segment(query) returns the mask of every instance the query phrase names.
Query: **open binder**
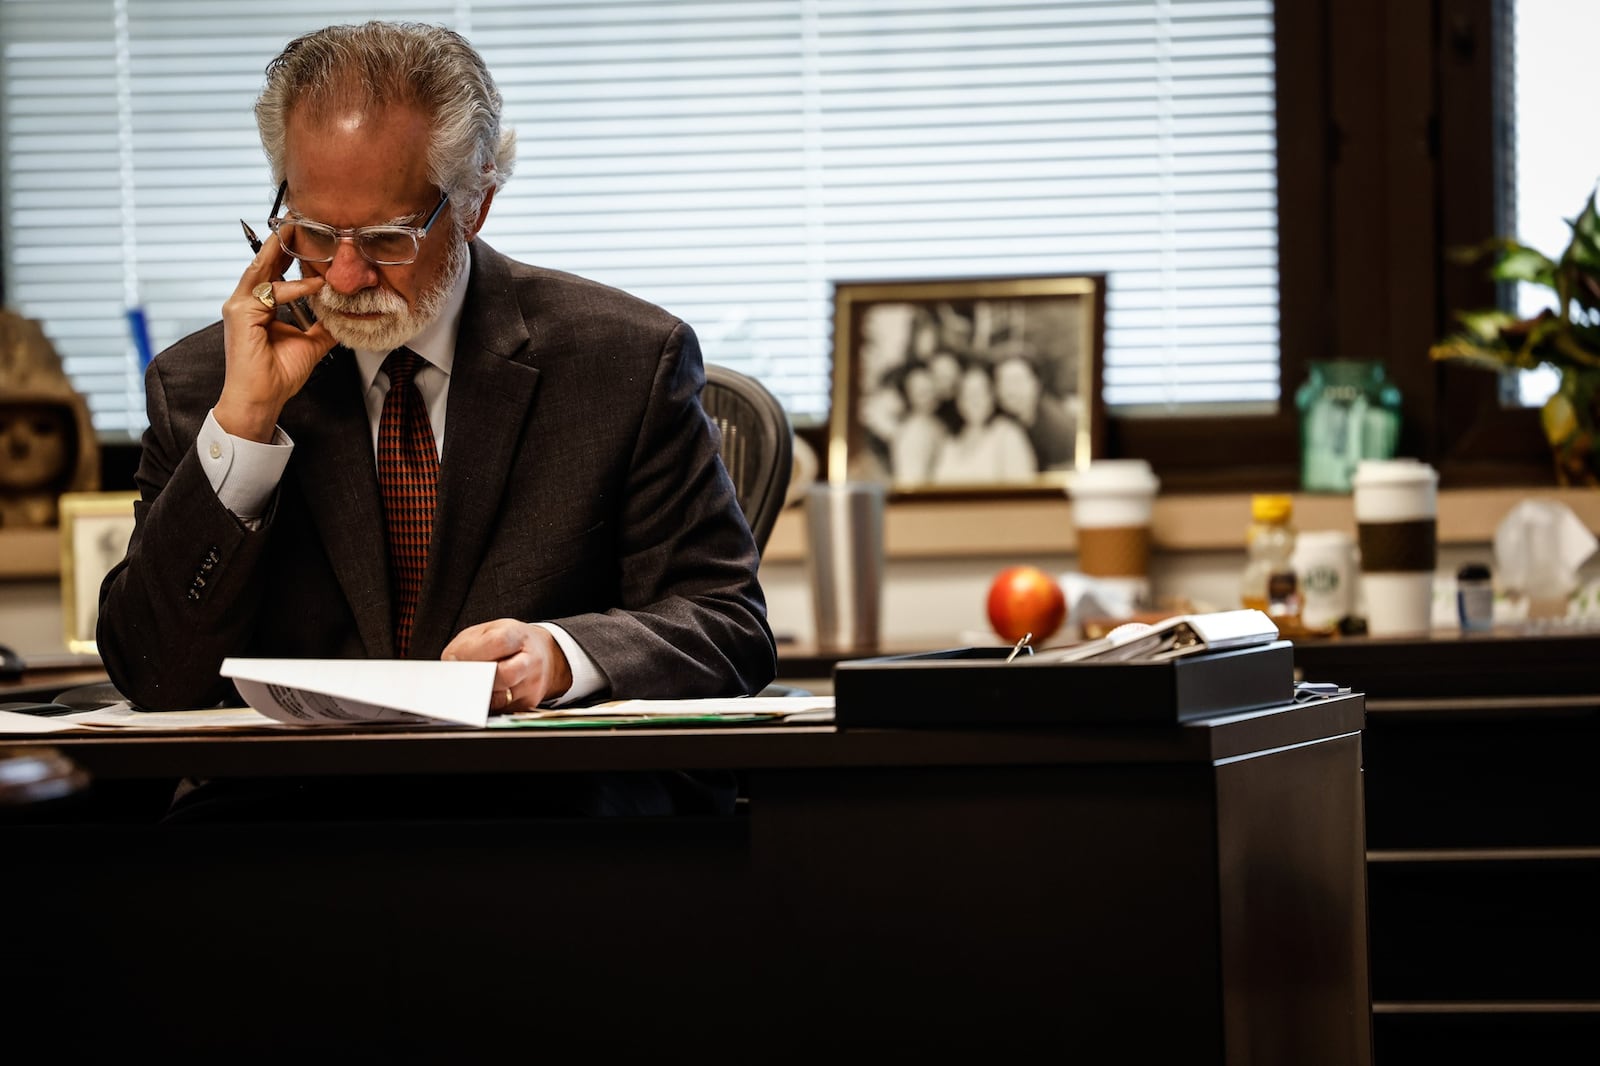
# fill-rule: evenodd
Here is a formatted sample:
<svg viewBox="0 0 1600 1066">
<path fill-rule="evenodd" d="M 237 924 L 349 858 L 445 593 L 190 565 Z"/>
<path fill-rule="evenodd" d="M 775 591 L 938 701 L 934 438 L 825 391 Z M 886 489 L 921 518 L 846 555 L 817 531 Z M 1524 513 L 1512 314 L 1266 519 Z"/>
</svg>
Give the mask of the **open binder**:
<svg viewBox="0 0 1600 1066">
<path fill-rule="evenodd" d="M 1132 623 L 1113 629 L 1105 638 L 1076 645 L 1035 653 L 1036 661 L 1067 662 L 1091 661 L 1108 662 L 1143 661 L 1158 662 L 1180 657 L 1267 644 L 1279 638 L 1279 630 L 1268 615 L 1254 608 L 1175 616 L 1154 624 Z"/>
</svg>

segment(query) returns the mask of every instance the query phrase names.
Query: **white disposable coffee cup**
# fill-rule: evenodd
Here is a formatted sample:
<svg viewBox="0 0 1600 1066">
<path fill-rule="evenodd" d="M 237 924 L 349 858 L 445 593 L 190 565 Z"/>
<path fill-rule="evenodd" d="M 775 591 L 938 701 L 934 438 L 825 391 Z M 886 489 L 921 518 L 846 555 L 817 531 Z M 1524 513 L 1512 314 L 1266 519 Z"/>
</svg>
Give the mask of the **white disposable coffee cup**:
<svg viewBox="0 0 1600 1066">
<path fill-rule="evenodd" d="M 1354 509 L 1361 554 L 1361 586 L 1366 608 L 1368 633 L 1379 636 L 1427 633 L 1431 627 L 1434 573 L 1437 563 L 1437 472 L 1416 459 L 1361 460 L 1352 479 Z"/>
<path fill-rule="evenodd" d="M 1077 536 L 1079 572 L 1107 583 L 1124 585 L 1137 601 L 1148 600 L 1152 513 L 1159 482 L 1148 463 L 1137 459 L 1096 460 L 1072 476 L 1067 490 L 1073 505 L 1073 520 Z"/>
<path fill-rule="evenodd" d="M 1306 627 L 1316 630 L 1331 629 L 1354 610 L 1354 591 L 1357 579 L 1357 555 L 1355 537 L 1343 530 L 1309 530 L 1298 534 L 1292 560 L 1301 596 L 1301 620 Z"/>
</svg>

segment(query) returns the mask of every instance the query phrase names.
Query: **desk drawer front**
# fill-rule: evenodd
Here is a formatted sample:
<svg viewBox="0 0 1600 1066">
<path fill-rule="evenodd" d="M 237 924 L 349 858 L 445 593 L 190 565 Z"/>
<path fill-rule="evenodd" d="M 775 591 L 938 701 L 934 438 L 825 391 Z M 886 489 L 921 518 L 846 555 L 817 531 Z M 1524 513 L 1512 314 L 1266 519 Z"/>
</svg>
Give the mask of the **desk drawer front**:
<svg viewBox="0 0 1600 1066">
<path fill-rule="evenodd" d="M 1491 718 L 1454 718 L 1369 711 L 1364 750 L 1368 848 L 1409 848 L 1587 846 L 1600 844 L 1600 712 L 1590 709 L 1557 715 L 1505 713 Z"/>
<path fill-rule="evenodd" d="M 1600 909 L 1600 859 L 1505 862 L 1376 862 L 1369 864 L 1370 952 L 1374 1001 L 1600 1000 Z"/>
</svg>

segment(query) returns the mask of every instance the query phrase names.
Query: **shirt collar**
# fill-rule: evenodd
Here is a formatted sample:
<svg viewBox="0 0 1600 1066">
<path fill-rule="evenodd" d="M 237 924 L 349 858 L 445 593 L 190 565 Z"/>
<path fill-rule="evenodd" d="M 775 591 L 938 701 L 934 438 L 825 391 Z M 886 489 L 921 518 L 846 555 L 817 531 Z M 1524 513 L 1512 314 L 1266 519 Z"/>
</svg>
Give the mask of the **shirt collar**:
<svg viewBox="0 0 1600 1066">
<path fill-rule="evenodd" d="M 403 344 L 449 376 L 452 370 L 456 339 L 471 271 L 471 259 L 469 255 L 467 267 L 463 269 L 452 287 L 438 316 L 416 335 Z M 371 388 L 388 352 L 356 349 L 352 351 L 362 378 L 363 390 Z"/>
</svg>

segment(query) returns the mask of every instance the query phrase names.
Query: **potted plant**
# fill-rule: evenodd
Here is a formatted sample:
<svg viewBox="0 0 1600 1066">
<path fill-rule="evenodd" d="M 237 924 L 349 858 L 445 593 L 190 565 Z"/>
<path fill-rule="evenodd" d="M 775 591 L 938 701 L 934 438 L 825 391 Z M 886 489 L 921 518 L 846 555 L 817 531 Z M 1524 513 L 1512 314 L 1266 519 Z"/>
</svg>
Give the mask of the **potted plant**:
<svg viewBox="0 0 1600 1066">
<path fill-rule="evenodd" d="M 1593 191 L 1579 217 L 1567 221 L 1572 236 L 1557 260 L 1510 238 L 1498 238 L 1465 253 L 1473 261 L 1493 256 L 1491 275 L 1495 280 L 1539 284 L 1555 292 L 1557 306 L 1525 320 L 1499 309 L 1457 313 L 1460 328 L 1430 348 L 1431 358 L 1464 362 L 1497 371 L 1551 366 L 1559 373 L 1560 385 L 1541 410 L 1541 423 L 1552 450 L 1557 477 L 1562 484 L 1600 484 L 1600 438 L 1596 438 L 1600 414 L 1600 219 Z"/>
</svg>

